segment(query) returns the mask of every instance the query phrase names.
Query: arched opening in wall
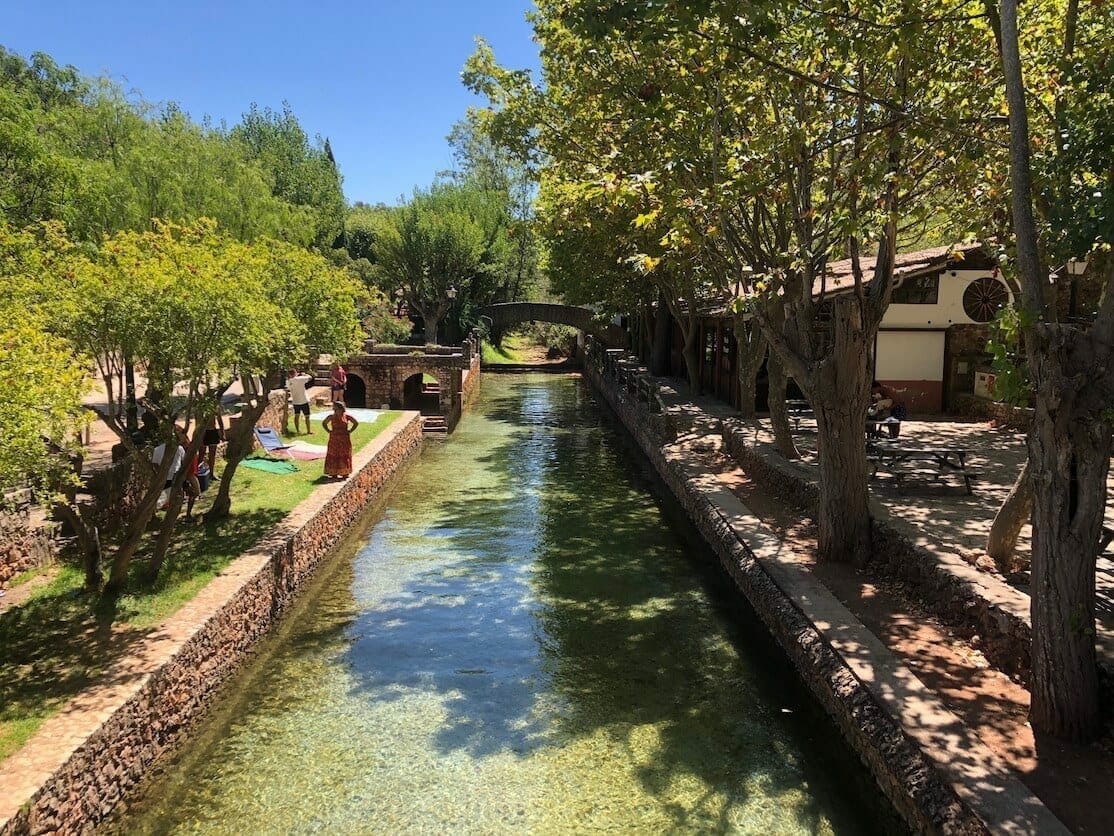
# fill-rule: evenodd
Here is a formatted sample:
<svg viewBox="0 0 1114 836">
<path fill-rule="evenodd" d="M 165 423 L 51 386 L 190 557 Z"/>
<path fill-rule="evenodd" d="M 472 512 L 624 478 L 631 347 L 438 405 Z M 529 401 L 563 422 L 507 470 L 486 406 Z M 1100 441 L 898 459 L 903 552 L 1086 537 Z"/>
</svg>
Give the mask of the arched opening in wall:
<svg viewBox="0 0 1114 836">
<path fill-rule="evenodd" d="M 344 399 L 347 406 L 355 408 L 363 408 L 368 406 L 366 398 L 366 385 L 363 379 L 354 374 L 349 373 L 345 393 Z"/>
<path fill-rule="evenodd" d="M 424 415 L 433 415 L 440 414 L 440 385 L 435 377 L 429 374 L 415 373 L 406 379 L 403 384 L 403 408 L 409 410 L 418 410 Z"/>
</svg>

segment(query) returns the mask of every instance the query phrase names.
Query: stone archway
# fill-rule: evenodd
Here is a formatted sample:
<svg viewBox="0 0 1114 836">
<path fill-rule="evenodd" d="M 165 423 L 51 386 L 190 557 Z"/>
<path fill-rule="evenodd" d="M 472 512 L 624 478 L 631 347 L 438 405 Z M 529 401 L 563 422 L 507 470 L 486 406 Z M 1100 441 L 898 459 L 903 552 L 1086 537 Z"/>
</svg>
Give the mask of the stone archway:
<svg viewBox="0 0 1114 836">
<path fill-rule="evenodd" d="M 402 408 L 408 410 L 414 410 L 423 411 L 423 397 L 422 393 L 424 376 L 422 372 L 415 372 L 403 380 L 401 384 L 401 394 Z"/>
<path fill-rule="evenodd" d="M 347 384 L 344 399 L 347 406 L 355 408 L 365 408 L 370 406 L 367 401 L 367 385 L 363 378 L 357 374 L 350 372 L 348 373 Z"/>
</svg>

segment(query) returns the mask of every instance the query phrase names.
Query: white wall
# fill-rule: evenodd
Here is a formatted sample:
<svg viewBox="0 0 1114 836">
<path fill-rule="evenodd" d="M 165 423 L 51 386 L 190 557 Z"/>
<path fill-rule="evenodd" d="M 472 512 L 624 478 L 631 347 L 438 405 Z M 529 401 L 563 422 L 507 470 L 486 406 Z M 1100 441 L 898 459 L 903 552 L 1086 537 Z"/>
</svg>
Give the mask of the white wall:
<svg viewBox="0 0 1114 836">
<path fill-rule="evenodd" d="M 939 280 L 938 301 L 936 305 L 902 304 L 891 304 L 882 321 L 882 327 L 921 327 L 930 326 L 944 329 L 953 324 L 969 324 L 973 322 L 963 310 L 962 297 L 969 284 L 975 279 L 990 276 L 990 272 L 986 270 L 966 270 L 942 271 Z M 934 379 L 940 379 L 938 374 Z"/>
<path fill-rule="evenodd" d="M 942 381 L 944 365 L 944 343 L 945 335 L 943 331 L 897 332 L 879 331 L 877 340 L 875 379 L 886 381 Z"/>
</svg>

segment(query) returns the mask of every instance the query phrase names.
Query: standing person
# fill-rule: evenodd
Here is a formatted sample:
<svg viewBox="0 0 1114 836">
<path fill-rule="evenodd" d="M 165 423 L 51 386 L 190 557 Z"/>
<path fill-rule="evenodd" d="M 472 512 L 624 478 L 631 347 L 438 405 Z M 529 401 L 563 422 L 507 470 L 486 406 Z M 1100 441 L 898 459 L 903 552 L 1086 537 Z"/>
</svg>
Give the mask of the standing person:
<svg viewBox="0 0 1114 836">
<path fill-rule="evenodd" d="M 344 402 L 347 383 L 347 374 L 342 365 L 338 363 L 335 363 L 331 375 L 331 402 Z"/>
<path fill-rule="evenodd" d="M 324 464 L 324 474 L 328 477 L 347 478 L 352 472 L 352 449 L 351 434 L 358 426 L 356 419 L 346 413 L 345 405 L 338 401 L 333 404 L 333 414 L 324 419 L 323 428 L 329 435 L 326 457 Z"/>
<path fill-rule="evenodd" d="M 292 369 L 289 375 L 287 387 L 290 393 L 294 411 L 294 420 L 295 434 L 300 433 L 300 416 L 304 415 L 306 424 L 306 434 L 313 434 L 310 418 L 310 407 L 307 386 L 312 380 L 311 376 L 300 372 L 296 369 Z"/>
<path fill-rule="evenodd" d="M 184 465 L 187 474 L 183 484 L 184 493 L 187 499 L 186 521 L 192 521 L 192 510 L 196 500 L 200 494 L 199 470 L 200 464 L 200 454 L 194 454 Z M 180 445 L 179 450 L 184 457 L 191 441 L 184 427 L 176 426 Z"/>
<path fill-rule="evenodd" d="M 219 409 L 208 421 L 205 427 L 203 441 L 207 456 L 207 462 L 210 473 L 215 473 L 215 463 L 217 451 L 219 444 L 226 440 L 225 426 Z"/>
</svg>

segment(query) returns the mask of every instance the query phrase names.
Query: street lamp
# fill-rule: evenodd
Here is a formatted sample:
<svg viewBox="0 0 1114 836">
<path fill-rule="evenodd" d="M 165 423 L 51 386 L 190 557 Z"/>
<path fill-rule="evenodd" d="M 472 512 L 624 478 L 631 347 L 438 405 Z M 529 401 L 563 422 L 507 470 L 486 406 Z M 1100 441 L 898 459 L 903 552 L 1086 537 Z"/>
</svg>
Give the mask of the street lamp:
<svg viewBox="0 0 1114 836">
<path fill-rule="evenodd" d="M 1078 260 L 1073 258 L 1068 260 L 1065 266 L 1067 271 L 1070 276 L 1069 297 L 1069 317 L 1075 317 L 1077 313 L 1077 279 L 1086 272 L 1087 266 L 1087 260 Z"/>
<path fill-rule="evenodd" d="M 457 288 L 454 286 L 450 286 L 447 290 L 447 295 L 450 300 L 454 300 L 457 295 Z"/>
</svg>

